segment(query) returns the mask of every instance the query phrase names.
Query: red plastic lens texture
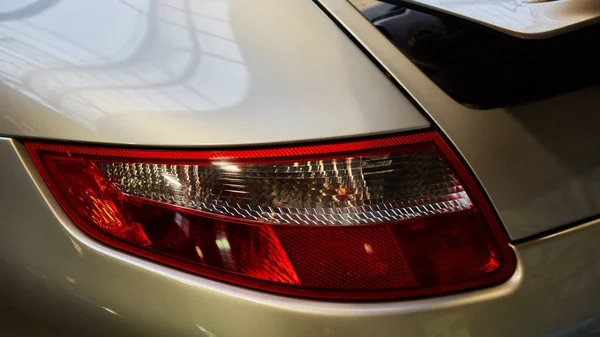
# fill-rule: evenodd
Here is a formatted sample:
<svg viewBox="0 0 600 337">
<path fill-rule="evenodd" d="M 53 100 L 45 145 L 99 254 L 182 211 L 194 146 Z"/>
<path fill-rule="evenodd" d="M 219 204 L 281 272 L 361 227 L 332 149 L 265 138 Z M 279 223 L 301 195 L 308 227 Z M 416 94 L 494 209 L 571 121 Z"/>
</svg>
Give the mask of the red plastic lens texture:
<svg viewBox="0 0 600 337">
<path fill-rule="evenodd" d="M 512 275 L 517 261 L 493 213 L 474 180 L 438 134 L 429 131 L 408 135 L 361 141 L 300 147 L 230 151 L 172 151 L 116 149 L 27 142 L 26 146 L 49 188 L 72 221 L 87 234 L 108 245 L 148 259 L 217 280 L 277 293 L 315 298 L 352 300 L 402 298 L 431 295 L 474 288 L 503 282 Z"/>
</svg>

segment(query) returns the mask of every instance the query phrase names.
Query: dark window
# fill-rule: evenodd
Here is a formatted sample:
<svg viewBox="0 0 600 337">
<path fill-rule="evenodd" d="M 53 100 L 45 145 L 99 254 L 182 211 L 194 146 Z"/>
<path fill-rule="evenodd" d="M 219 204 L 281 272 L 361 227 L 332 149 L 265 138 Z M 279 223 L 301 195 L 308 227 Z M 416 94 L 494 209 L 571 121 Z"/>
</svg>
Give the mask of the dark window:
<svg viewBox="0 0 600 337">
<path fill-rule="evenodd" d="M 600 83 L 600 47 L 598 43 L 600 35 L 600 25 L 591 26 L 558 36 L 536 40 L 529 40 L 512 37 L 489 28 L 454 17 L 420 9 L 415 7 L 409 8 L 383 3 L 365 9 L 361 12 L 416 65 L 442 89 L 457 101 L 463 104 L 480 108 L 491 108 L 522 103 L 595 85 Z M 361 0 L 349 0 L 357 4 Z"/>
</svg>

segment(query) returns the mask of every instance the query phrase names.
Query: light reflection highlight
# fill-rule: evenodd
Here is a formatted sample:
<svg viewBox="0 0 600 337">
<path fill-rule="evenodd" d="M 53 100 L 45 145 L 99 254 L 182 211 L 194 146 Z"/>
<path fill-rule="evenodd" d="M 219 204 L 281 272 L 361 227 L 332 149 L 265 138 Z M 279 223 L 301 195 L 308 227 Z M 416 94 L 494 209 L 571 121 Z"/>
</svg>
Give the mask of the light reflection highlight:
<svg viewBox="0 0 600 337">
<path fill-rule="evenodd" d="M 108 312 L 116 316 L 121 316 L 120 314 L 113 310 L 109 308 L 102 306 L 103 309 Z"/>
<path fill-rule="evenodd" d="M 115 115 L 125 115 L 142 111 L 146 113 L 168 113 L 175 118 L 194 112 L 213 111 L 235 106 L 246 97 L 250 76 L 230 25 L 229 1 L 212 1 L 209 7 L 204 1 L 172 0 L 140 0 L 136 1 L 116 0 L 91 0 L 87 1 L 54 1 L 46 9 L 0 22 L 0 81 L 90 130 L 98 131 L 102 121 Z M 26 7 L 21 0 L 3 0 L 0 6 L 0 16 L 5 9 Z M 69 16 L 69 26 L 56 18 Z"/>
</svg>

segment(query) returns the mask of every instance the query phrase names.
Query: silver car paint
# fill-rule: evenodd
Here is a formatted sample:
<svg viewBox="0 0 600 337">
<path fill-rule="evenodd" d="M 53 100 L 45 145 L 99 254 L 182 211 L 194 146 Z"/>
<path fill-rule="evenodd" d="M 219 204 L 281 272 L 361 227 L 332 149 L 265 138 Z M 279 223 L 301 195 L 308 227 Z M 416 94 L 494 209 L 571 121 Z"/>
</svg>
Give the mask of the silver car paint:
<svg viewBox="0 0 600 337">
<path fill-rule="evenodd" d="M 595 221 L 537 240 L 514 246 L 520 265 L 511 279 L 501 285 L 471 292 L 417 300 L 362 303 L 322 302 L 272 295 L 215 282 L 158 265 L 109 248 L 85 236 L 69 220 L 52 197 L 21 144 L 9 138 L 0 138 L 0 330 L 2 336 L 163 336 L 246 337 L 423 336 L 591 336 L 600 329 L 599 247 L 600 223 Z M 6 72 L 21 68 L 23 60 L 6 57 L 34 53 L 21 48 L 5 49 L 5 30 L 0 43 L 2 89 L 0 99 L 0 132 L 7 135 L 151 145 L 231 145 L 327 138 L 427 127 L 427 123 L 408 123 L 413 110 L 391 111 L 408 103 L 352 44 L 308 2 L 287 0 L 239 1 L 200 0 L 192 2 L 210 7 L 226 2 L 245 13 L 230 22 L 243 37 L 256 66 L 251 76 L 283 66 L 295 68 L 269 71 L 270 86 L 259 88 L 254 105 L 247 105 L 252 116 L 261 115 L 256 106 L 271 107 L 266 91 L 297 77 L 317 78 L 316 69 L 304 69 L 302 61 L 318 62 L 321 74 L 339 73 L 332 58 L 286 44 L 283 37 L 275 39 L 286 47 L 283 55 L 265 48 L 260 36 L 250 34 L 259 25 L 267 36 L 296 34 L 296 45 L 308 47 L 308 40 L 344 60 L 345 78 L 335 85 L 331 98 L 302 80 L 294 96 L 289 89 L 276 91 L 279 106 L 290 100 L 299 106 L 290 108 L 296 113 L 313 104 L 320 107 L 320 116 L 327 124 L 314 126 L 296 116 L 270 114 L 275 123 L 265 126 L 244 118 L 247 128 L 236 127 L 242 134 L 224 134 L 224 117 L 182 113 L 164 108 L 161 113 L 133 111 L 115 115 L 73 114 L 68 108 L 96 111 L 92 103 L 116 105 L 117 100 L 69 101 L 53 94 L 60 80 L 82 81 L 89 77 L 51 77 L 51 82 L 23 80 Z M 475 111 L 461 106 L 449 99 L 369 25 L 356 11 L 343 1 L 323 0 L 327 7 L 369 48 L 430 114 L 462 152 L 488 191 L 512 237 L 555 227 L 558 223 L 586 215 L 598 209 L 598 159 L 581 154 L 597 153 L 595 101 L 596 88 L 510 110 Z M 363 117 L 358 127 L 344 120 L 349 131 L 332 124 L 333 117 L 324 115 L 326 105 L 352 106 L 349 118 L 335 109 L 336 120 Z M 260 22 L 268 19 L 281 23 L 276 29 L 269 30 Z M 64 6 L 76 4 L 75 0 L 40 1 Z M 288 122 L 299 130 L 282 130 L 285 118 L 297 118 Z M 377 129 L 378 121 L 368 119 L 383 118 L 388 125 Z M 341 86 L 359 86 L 363 92 L 357 93 Z M 115 95 L 140 93 L 135 91 L 115 91 Z M 52 37 L 46 36 L 36 43 L 47 44 Z M 388 116 L 379 115 L 381 107 L 387 107 Z M 73 16 L 62 13 L 55 16 L 65 20 Z M 63 109 L 56 110 L 57 103 L 67 102 Z M 362 101 L 345 102 L 357 95 Z M 72 58 L 85 57 L 86 49 Z M 145 4 L 143 0 L 122 4 Z M 4 0 L 0 6 L 15 5 Z M 556 140 L 557 133 L 569 135 Z M 26 26 L 33 24 L 12 18 Z M 302 110 L 304 116 L 317 114 Z M 180 2 L 168 1 L 171 8 Z M 44 62 L 44 57 L 29 61 Z M 228 109 L 210 113 L 228 113 Z M 128 96 L 118 103 L 128 102 Z"/>
<path fill-rule="evenodd" d="M 597 135 L 597 127 L 600 123 L 598 108 L 600 101 L 600 85 L 583 90 L 524 105 L 486 110 L 471 109 L 456 102 L 440 89 L 385 38 L 355 9 L 345 0 L 318 0 L 326 9 L 357 38 L 360 42 L 424 109 L 460 151 L 478 178 L 490 198 L 511 238 L 520 239 L 567 224 L 600 214 L 600 139 Z"/>
<path fill-rule="evenodd" d="M 130 1 L 108 0 L 85 0 L 38 1 L 35 9 L 28 6 L 32 1 L 1 0 L 0 11 L 13 9 L 9 19 L 0 22 L 0 135 L 62 139 L 82 142 L 179 146 L 234 145 L 296 141 L 404 131 L 428 127 L 429 123 L 407 98 L 393 86 L 368 58 L 308 0 L 144 0 Z"/>
<path fill-rule="evenodd" d="M 22 146 L 11 139 L 0 139 L 0 155 L 5 161 L 0 167 L 0 212 L 3 216 L 0 228 L 0 297 L 0 327 L 8 336 L 29 335 L 62 336 L 150 336 L 259 337 L 268 336 L 306 337 L 359 336 L 386 337 L 399 335 L 417 337 L 454 336 L 587 336 L 600 328 L 600 289 L 597 285 L 600 280 L 600 247 L 594 237 L 600 236 L 600 223 L 595 222 L 543 239 L 515 246 L 520 265 L 512 278 L 501 285 L 467 293 L 416 300 L 375 303 L 322 302 L 272 295 L 215 282 L 151 263 L 111 249 L 87 237 L 72 224 L 55 201 Z"/>
</svg>

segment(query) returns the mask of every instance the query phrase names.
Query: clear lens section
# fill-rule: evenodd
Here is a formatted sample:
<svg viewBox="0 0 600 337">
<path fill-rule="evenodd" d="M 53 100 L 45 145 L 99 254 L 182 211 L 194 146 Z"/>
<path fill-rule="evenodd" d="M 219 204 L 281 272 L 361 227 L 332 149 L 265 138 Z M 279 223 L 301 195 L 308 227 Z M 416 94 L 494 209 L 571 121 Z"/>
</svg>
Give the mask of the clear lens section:
<svg viewBox="0 0 600 337">
<path fill-rule="evenodd" d="M 315 225 L 353 225 L 386 222 L 459 211 L 470 208 L 472 204 L 462 185 L 433 149 L 420 151 L 328 159 L 321 159 L 272 164 L 246 164 L 228 161 L 215 161 L 200 165 L 101 162 L 97 164 L 108 180 L 123 193 L 204 212 L 251 220 L 280 224 Z"/>
</svg>

